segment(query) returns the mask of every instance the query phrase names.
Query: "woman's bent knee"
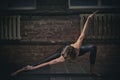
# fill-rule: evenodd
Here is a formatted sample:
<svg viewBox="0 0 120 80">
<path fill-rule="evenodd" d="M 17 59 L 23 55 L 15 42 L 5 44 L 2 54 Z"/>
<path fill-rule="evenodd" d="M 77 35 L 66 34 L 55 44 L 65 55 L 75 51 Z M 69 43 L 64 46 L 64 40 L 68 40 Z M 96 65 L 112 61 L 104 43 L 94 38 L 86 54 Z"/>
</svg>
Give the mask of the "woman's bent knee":
<svg viewBox="0 0 120 80">
<path fill-rule="evenodd" d="M 95 45 L 91 45 L 91 47 L 90 45 L 91 49 L 97 50 L 97 46 Z"/>
</svg>

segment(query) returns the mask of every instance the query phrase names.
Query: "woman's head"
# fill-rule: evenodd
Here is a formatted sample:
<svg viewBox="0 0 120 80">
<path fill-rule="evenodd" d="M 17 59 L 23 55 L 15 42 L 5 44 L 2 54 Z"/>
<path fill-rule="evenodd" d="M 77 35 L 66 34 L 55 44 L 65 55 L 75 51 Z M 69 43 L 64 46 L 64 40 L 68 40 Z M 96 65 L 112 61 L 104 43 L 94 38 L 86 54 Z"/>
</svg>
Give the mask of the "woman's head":
<svg viewBox="0 0 120 80">
<path fill-rule="evenodd" d="M 74 47 L 70 46 L 66 49 L 66 53 L 69 58 L 70 56 L 70 59 L 74 60 L 75 59 L 77 54 Z"/>
</svg>

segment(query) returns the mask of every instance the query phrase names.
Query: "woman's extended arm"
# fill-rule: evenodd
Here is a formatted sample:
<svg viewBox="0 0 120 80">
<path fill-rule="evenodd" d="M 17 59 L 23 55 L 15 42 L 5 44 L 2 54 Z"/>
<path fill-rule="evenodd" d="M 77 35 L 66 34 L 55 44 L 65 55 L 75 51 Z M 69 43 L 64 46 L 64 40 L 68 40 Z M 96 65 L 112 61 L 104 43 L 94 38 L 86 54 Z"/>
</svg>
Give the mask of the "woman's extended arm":
<svg viewBox="0 0 120 80">
<path fill-rule="evenodd" d="M 63 56 L 59 56 L 61 57 L 51 60 L 51 61 L 40 64 L 39 64 L 35 66 L 28 65 L 18 70 L 11 74 L 11 76 L 14 76 L 20 72 L 30 70 L 34 70 L 48 65 L 52 65 L 58 63 L 66 61 L 65 60 Z"/>
<path fill-rule="evenodd" d="M 85 36 L 88 25 L 89 22 L 91 18 L 92 17 L 99 11 L 95 11 L 95 12 L 88 16 L 88 17 L 85 23 L 82 31 L 80 36 L 78 37 L 77 41 L 73 44 L 70 45 L 77 49 L 79 49 L 81 46 L 83 40 Z"/>
</svg>

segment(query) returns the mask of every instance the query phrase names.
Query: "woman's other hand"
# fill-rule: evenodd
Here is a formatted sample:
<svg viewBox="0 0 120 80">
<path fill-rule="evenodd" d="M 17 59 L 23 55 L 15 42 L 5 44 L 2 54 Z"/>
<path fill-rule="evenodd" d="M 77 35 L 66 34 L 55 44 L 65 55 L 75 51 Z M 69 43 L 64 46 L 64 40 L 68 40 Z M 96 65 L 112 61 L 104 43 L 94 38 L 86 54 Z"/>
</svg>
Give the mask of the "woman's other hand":
<svg viewBox="0 0 120 80">
<path fill-rule="evenodd" d="M 98 10 L 94 12 L 87 17 L 90 18 L 94 16 L 98 11 Z"/>
</svg>

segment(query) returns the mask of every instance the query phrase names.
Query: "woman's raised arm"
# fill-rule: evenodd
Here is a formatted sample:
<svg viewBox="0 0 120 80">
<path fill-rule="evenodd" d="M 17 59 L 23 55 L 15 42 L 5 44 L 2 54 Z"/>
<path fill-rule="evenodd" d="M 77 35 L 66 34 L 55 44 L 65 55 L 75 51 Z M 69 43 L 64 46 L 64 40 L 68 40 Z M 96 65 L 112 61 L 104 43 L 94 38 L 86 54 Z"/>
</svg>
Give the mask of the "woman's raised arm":
<svg viewBox="0 0 120 80">
<path fill-rule="evenodd" d="M 81 46 L 83 40 L 85 36 L 88 25 L 88 24 L 90 20 L 98 11 L 95 11 L 95 12 L 89 15 L 85 23 L 82 31 L 80 36 L 78 37 L 77 41 L 73 44 L 70 45 L 77 49 L 79 49 Z"/>
</svg>

